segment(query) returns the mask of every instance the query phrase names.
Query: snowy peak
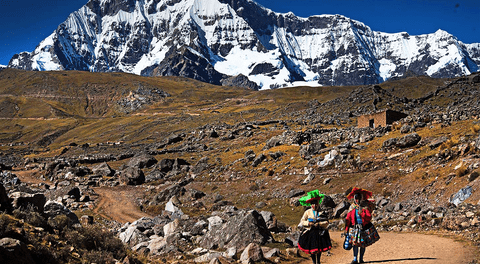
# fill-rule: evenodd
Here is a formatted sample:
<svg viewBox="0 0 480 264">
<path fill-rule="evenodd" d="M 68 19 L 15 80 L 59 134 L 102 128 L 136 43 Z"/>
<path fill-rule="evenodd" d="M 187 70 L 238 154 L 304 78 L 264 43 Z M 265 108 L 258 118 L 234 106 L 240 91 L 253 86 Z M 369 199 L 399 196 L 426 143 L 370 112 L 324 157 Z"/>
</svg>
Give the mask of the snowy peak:
<svg viewBox="0 0 480 264">
<path fill-rule="evenodd" d="M 150 76 L 161 75 L 175 75 L 189 77 L 216 84 L 245 86 L 254 89 L 267 89 L 294 85 L 299 83 L 312 85 L 354 85 L 379 83 L 388 79 L 403 76 L 407 72 L 435 77 L 451 77 L 470 74 L 478 71 L 480 64 L 480 44 L 464 44 L 447 32 L 440 30 L 431 34 L 412 36 L 405 32 L 391 34 L 373 31 L 365 24 L 340 15 L 319 15 L 306 18 L 297 17 L 292 13 L 276 13 L 250 0 L 90 0 L 86 5 L 71 14 L 51 35 L 41 42 L 33 52 L 16 54 L 10 61 L 9 67 L 31 70 L 81 70 L 99 72 L 121 71 Z"/>
</svg>

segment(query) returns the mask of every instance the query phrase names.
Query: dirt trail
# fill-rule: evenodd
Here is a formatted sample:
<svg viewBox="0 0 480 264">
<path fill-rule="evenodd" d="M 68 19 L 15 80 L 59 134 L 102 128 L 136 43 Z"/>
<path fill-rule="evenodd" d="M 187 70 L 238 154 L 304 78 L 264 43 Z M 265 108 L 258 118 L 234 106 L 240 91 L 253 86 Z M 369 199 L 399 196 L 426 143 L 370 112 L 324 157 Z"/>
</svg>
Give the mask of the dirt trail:
<svg viewBox="0 0 480 264">
<path fill-rule="evenodd" d="M 439 263 L 444 264 L 468 264 L 478 257 L 478 253 L 476 248 L 454 240 L 450 238 L 414 233 L 380 233 L 381 239 L 371 246 L 367 248 L 364 260 L 368 263 L 398 263 L 421 264 Z M 133 203 L 137 195 L 141 193 L 135 186 L 118 186 L 116 187 L 102 187 L 94 188 L 95 192 L 99 195 L 94 212 L 99 214 L 105 217 L 122 223 L 131 222 L 145 216 L 149 217 L 149 215 L 140 211 L 138 207 Z M 330 232 L 331 237 L 334 247 L 331 251 L 330 255 L 323 253 L 321 261 L 322 264 L 347 264 L 351 262 L 353 253 L 352 250 L 347 251 L 342 248 L 343 240 L 341 237 L 341 232 Z M 28 171 L 26 172 L 15 172 L 22 181 L 34 183 L 45 182 L 38 179 L 37 171 Z M 301 264 L 311 264 L 311 261 L 305 253 L 301 255 L 306 258 Z"/>
<path fill-rule="evenodd" d="M 141 193 L 133 186 L 119 186 L 115 187 L 104 187 L 94 188 L 94 190 L 99 196 L 95 207 L 94 212 L 99 214 L 106 218 L 117 221 L 123 223 L 132 222 L 142 217 L 151 217 L 151 216 L 139 210 L 139 208 L 132 202 L 135 198 L 136 194 Z"/>
<path fill-rule="evenodd" d="M 475 248 L 449 238 L 442 237 L 431 235 L 427 235 L 416 233 L 380 233 L 381 239 L 370 247 L 367 247 L 364 259 L 365 263 L 398 263 L 421 264 L 437 263 L 446 264 L 468 264 L 475 258 L 474 254 Z M 321 260 L 321 264 L 349 264 L 353 259 L 353 250 L 347 251 L 342 248 L 343 240 L 341 237 L 341 232 L 330 232 L 331 237 L 334 247 L 331 251 L 331 255 L 323 254 Z M 301 264 L 312 264 L 311 260 L 305 260 Z M 301 255 L 306 256 L 306 254 Z"/>
</svg>

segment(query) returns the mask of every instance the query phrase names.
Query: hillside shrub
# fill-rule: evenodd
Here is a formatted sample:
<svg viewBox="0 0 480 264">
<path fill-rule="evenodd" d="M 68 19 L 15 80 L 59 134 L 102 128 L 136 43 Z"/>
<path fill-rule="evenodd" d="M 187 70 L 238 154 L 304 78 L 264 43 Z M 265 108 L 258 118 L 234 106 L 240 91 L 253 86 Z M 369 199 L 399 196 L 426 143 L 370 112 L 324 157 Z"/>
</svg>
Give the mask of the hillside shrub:
<svg viewBox="0 0 480 264">
<path fill-rule="evenodd" d="M 64 231 L 67 228 L 71 228 L 72 224 L 73 226 L 73 221 L 68 217 L 67 216 L 62 214 L 63 215 L 58 215 L 53 218 L 48 219 L 47 224 L 52 228 L 59 231 L 60 232 Z"/>
<path fill-rule="evenodd" d="M 89 226 L 83 227 L 74 230 L 69 228 L 65 233 L 65 238 L 73 244 L 71 245 L 84 252 L 82 255 L 89 256 L 93 258 L 110 258 L 110 256 L 115 259 L 123 259 L 126 255 L 126 250 L 122 242 L 113 233 L 98 226 L 93 225 Z M 109 252 L 109 254 L 103 254 L 97 253 L 102 251 Z M 104 262 L 90 261 L 93 263 L 106 263 Z"/>
<path fill-rule="evenodd" d="M 14 232 L 15 227 L 15 223 L 11 218 L 9 215 L 2 213 L 0 216 L 0 237 L 7 237 L 10 233 Z"/>
<path fill-rule="evenodd" d="M 13 216 L 18 219 L 22 219 L 27 223 L 31 225 L 36 227 L 40 227 L 44 228 L 47 227 L 47 222 L 45 218 L 38 212 L 34 210 L 29 206 L 29 208 L 25 209 L 18 208 L 13 211 Z"/>
</svg>

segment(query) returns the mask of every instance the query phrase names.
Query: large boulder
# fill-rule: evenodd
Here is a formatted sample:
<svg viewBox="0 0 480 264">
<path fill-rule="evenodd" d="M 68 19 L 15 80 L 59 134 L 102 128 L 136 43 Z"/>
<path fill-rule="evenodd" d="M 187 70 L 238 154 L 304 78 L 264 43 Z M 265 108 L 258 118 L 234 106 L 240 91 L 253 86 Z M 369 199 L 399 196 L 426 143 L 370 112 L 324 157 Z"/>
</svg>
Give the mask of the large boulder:
<svg viewBox="0 0 480 264">
<path fill-rule="evenodd" d="M 172 170 L 174 165 L 175 161 L 174 159 L 162 159 L 157 165 L 156 167 L 161 171 L 165 173 L 166 173 Z"/>
<path fill-rule="evenodd" d="M 312 144 L 306 145 L 301 145 L 300 147 L 299 154 L 302 158 L 306 158 L 307 159 L 312 156 L 315 155 L 319 154 L 321 150 L 325 149 L 326 147 L 325 143 L 321 142 L 313 142 Z"/>
<path fill-rule="evenodd" d="M 259 262 L 260 261 L 264 259 L 264 257 L 263 252 L 259 244 L 254 243 L 250 243 L 244 250 L 241 255 L 239 260 L 243 263 Z"/>
<path fill-rule="evenodd" d="M 267 211 L 261 211 L 260 213 L 262 216 L 264 220 L 269 231 L 273 232 L 276 231 L 277 225 L 277 219 L 275 215 L 271 212 Z"/>
<path fill-rule="evenodd" d="M 203 157 L 192 167 L 191 172 L 195 174 L 199 174 L 203 171 L 208 169 L 210 166 L 210 164 L 208 162 L 209 158 L 207 157 Z"/>
<path fill-rule="evenodd" d="M 79 201 L 82 196 L 82 192 L 79 187 L 76 186 L 72 187 L 72 185 L 68 185 L 64 187 L 63 183 L 61 184 L 57 184 L 57 188 L 48 190 L 45 193 L 46 198 L 47 196 L 47 200 L 57 200 L 57 198 L 68 199 L 74 200 L 75 201 Z M 68 180 L 65 184 L 69 183 Z"/>
<path fill-rule="evenodd" d="M 32 257 L 27 247 L 24 243 L 19 240 L 7 237 L 0 239 L 0 263 L 17 264 L 32 264 L 36 263 Z"/>
<path fill-rule="evenodd" d="M 154 165 L 158 162 L 153 156 L 146 153 L 140 153 L 142 154 L 138 154 L 131 158 L 127 164 L 128 167 L 143 168 L 148 168 Z"/>
<path fill-rule="evenodd" d="M 135 224 L 131 224 L 122 232 L 119 235 L 120 240 L 124 243 L 129 245 L 133 247 L 134 246 L 140 243 L 148 241 L 148 237 L 147 237 L 139 230 Z"/>
<path fill-rule="evenodd" d="M 323 167 L 331 166 L 337 163 L 336 162 L 336 161 L 340 161 L 342 159 L 341 155 L 338 150 L 334 149 L 332 149 L 329 153 L 325 155 L 324 159 L 317 164 L 318 166 Z"/>
<path fill-rule="evenodd" d="M 140 185 L 144 183 L 145 181 L 145 176 L 143 172 L 140 168 L 136 167 L 128 167 L 124 170 L 123 170 L 120 176 L 120 180 L 123 184 L 130 185 Z"/>
<path fill-rule="evenodd" d="M 207 233 L 200 242 L 201 246 L 208 249 L 236 247 L 238 249 L 244 248 L 251 243 L 265 244 L 266 243 L 273 240 L 273 238 L 267 227 L 265 222 L 261 214 L 254 210 L 250 211 L 239 211 L 234 215 L 228 218 L 228 219 L 224 224 L 215 226 L 210 230 Z"/>
<path fill-rule="evenodd" d="M 107 176 L 113 176 L 115 173 L 115 171 L 105 162 L 102 163 L 93 167 L 92 169 L 92 173 L 96 175 Z"/>
<path fill-rule="evenodd" d="M 349 209 L 350 205 L 350 204 L 344 201 L 342 201 L 336 206 L 333 212 L 333 218 L 340 218 L 343 213 Z"/>
<path fill-rule="evenodd" d="M 40 213 L 42 213 L 46 202 L 46 198 L 44 194 L 38 193 L 33 194 L 29 193 L 19 192 L 15 192 L 10 195 L 10 197 L 13 201 L 12 204 L 14 209 L 27 209 L 31 208 Z"/>
<path fill-rule="evenodd" d="M 263 153 L 261 153 L 253 160 L 252 165 L 254 167 L 256 167 L 267 158 Z"/>
<path fill-rule="evenodd" d="M 413 133 L 411 134 L 405 135 L 405 136 L 398 139 L 395 145 L 400 148 L 404 148 L 416 146 L 419 141 L 420 143 L 421 138 L 417 133 Z"/>
<path fill-rule="evenodd" d="M 47 218 L 52 219 L 56 217 L 56 216 L 63 215 L 67 216 L 71 221 L 73 223 L 79 223 L 79 220 L 77 216 L 65 206 L 59 202 L 53 201 L 49 200 L 51 201 L 46 202 L 44 208 L 43 207 L 44 213 L 44 214 Z"/>
<path fill-rule="evenodd" d="M 169 200 L 171 197 L 175 196 L 179 197 L 185 194 L 186 190 L 181 184 L 174 184 L 161 191 L 154 197 L 150 203 L 150 205 L 157 205 L 164 202 Z"/>
</svg>

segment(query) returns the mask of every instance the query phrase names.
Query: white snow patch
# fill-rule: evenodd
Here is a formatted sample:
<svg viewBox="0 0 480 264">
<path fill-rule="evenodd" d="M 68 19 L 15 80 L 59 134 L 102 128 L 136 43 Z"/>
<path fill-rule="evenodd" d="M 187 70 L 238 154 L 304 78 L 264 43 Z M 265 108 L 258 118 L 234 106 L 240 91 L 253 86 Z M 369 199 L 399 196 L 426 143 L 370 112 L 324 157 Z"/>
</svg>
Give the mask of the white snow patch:
<svg viewBox="0 0 480 264">
<path fill-rule="evenodd" d="M 301 86 L 316 87 L 321 87 L 324 85 L 320 85 L 318 82 L 312 81 L 295 81 L 297 82 L 293 82 L 287 87 L 297 87 Z"/>
<path fill-rule="evenodd" d="M 391 77 L 393 71 L 394 72 L 396 68 L 396 66 L 392 61 L 385 58 L 384 58 L 380 60 L 379 61 L 380 64 L 379 69 L 379 74 L 381 78 L 385 81 L 389 78 Z"/>
<path fill-rule="evenodd" d="M 33 64 L 32 62 L 32 68 L 41 71 L 53 71 L 62 69 L 61 65 L 55 63 L 53 58 L 50 52 L 50 50 L 54 43 L 53 39 L 54 33 L 52 34 L 40 43 L 40 44 L 32 54 L 36 54 L 32 57 Z"/>
<path fill-rule="evenodd" d="M 239 74 L 242 74 L 246 76 L 252 81 L 256 83 L 264 89 L 269 89 L 271 85 L 282 85 L 290 79 L 289 72 L 284 66 L 280 58 L 280 52 L 278 49 L 267 53 L 259 52 L 251 50 L 242 50 L 240 47 L 236 46 L 230 52 L 227 56 L 225 56 L 223 61 L 217 61 L 214 66 L 215 70 L 226 75 L 235 76 Z M 262 74 L 254 75 L 249 75 L 255 65 L 261 63 L 268 63 L 279 69 L 279 73 L 274 76 L 267 76 Z"/>
</svg>

